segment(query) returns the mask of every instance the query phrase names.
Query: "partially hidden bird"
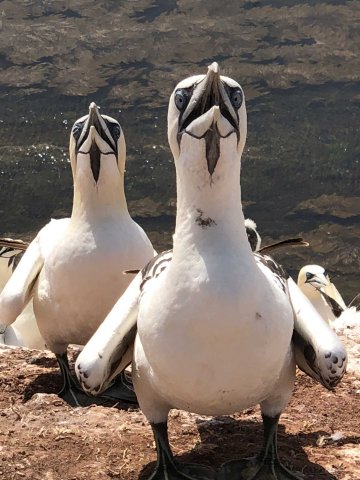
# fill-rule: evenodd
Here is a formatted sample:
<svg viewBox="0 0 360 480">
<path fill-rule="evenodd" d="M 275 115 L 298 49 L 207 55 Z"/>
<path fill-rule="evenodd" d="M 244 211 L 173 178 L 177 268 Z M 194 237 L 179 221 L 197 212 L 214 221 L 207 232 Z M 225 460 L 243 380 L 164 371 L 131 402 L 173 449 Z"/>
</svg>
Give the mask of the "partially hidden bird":
<svg viewBox="0 0 360 480">
<path fill-rule="evenodd" d="M 116 120 L 106 115 L 102 115 L 94 101 L 89 108 L 89 113 L 76 121 L 71 129 L 69 150 L 74 186 L 73 203 L 71 217 L 51 221 L 39 231 L 35 239 L 31 242 L 0 295 L 0 323 L 4 326 L 12 325 L 31 301 L 38 328 L 48 348 L 56 355 L 62 373 L 64 384 L 60 394 L 71 403 L 79 404 L 82 392 L 70 373 L 67 352 L 68 344 L 85 345 L 134 277 L 122 274 L 125 269 L 142 268 L 155 254 L 152 244 L 143 230 L 131 217 L 128 211 L 124 188 L 126 148 L 123 130 Z"/>
</svg>

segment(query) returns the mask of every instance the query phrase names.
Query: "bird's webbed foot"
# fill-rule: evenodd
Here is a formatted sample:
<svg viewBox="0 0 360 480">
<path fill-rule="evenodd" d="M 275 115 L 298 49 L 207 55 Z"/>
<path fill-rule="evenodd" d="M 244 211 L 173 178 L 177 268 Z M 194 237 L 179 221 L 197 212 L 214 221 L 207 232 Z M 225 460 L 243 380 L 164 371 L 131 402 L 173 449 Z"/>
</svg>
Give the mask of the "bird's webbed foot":
<svg viewBox="0 0 360 480">
<path fill-rule="evenodd" d="M 63 381 L 63 385 L 58 395 L 62 399 L 71 406 L 76 407 L 84 406 L 88 406 L 93 404 L 97 404 L 102 405 L 108 400 L 104 399 L 98 399 L 92 396 L 88 396 L 81 388 L 76 379 L 71 374 L 67 356 L 66 352 L 62 354 L 55 354 L 62 374 Z"/>
<path fill-rule="evenodd" d="M 264 445 L 262 451 L 257 457 L 248 459 L 231 461 L 224 464 L 218 473 L 217 480 L 302 480 L 302 478 L 289 470 L 280 462 L 277 452 L 277 429 L 279 417 L 269 417 L 263 416 L 264 430 Z"/>
<path fill-rule="evenodd" d="M 130 374 L 123 372 L 117 376 L 113 384 L 106 390 L 102 393 L 101 398 L 112 401 L 122 401 L 127 403 L 138 404 L 137 399 L 132 382 Z"/>
</svg>

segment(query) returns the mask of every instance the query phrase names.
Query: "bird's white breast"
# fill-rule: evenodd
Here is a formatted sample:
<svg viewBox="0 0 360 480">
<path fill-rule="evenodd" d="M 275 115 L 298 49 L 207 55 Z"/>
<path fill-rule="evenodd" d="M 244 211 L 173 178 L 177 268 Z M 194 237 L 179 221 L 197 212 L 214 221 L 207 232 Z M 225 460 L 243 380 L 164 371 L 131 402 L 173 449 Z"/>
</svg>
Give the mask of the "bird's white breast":
<svg viewBox="0 0 360 480">
<path fill-rule="evenodd" d="M 138 322 L 137 363 L 148 362 L 150 381 L 171 406 L 204 414 L 227 414 L 247 407 L 264 399 L 269 394 L 280 371 L 289 348 L 293 326 L 291 308 L 285 295 L 278 287 L 271 284 L 254 264 L 244 264 L 242 268 L 234 268 L 233 258 L 221 257 L 221 265 L 210 267 L 200 261 L 192 263 L 192 267 L 180 269 L 171 268 L 155 283 L 150 295 L 145 294 L 141 303 Z"/>
<path fill-rule="evenodd" d="M 131 219 L 124 225 L 114 222 L 99 223 L 97 229 L 86 224 L 73 226 L 69 224 L 58 234 L 47 252 L 37 286 L 34 302 L 34 309 L 40 330 L 49 346 L 55 351 L 62 349 L 65 344 L 72 343 L 85 344 L 106 316 L 113 305 L 123 292 L 133 277 L 122 273 L 125 269 L 140 268 L 152 257 L 152 248 L 150 244 L 140 232 L 139 228 Z"/>
</svg>

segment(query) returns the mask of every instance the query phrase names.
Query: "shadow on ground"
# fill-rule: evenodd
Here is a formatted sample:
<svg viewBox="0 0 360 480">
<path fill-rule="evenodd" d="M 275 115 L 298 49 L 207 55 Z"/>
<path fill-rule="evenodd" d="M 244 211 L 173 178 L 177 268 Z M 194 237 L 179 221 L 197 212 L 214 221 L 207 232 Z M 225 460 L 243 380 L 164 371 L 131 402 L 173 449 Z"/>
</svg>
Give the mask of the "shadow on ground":
<svg viewBox="0 0 360 480">
<path fill-rule="evenodd" d="M 179 462 L 203 464 L 218 469 L 224 462 L 255 456 L 261 448 L 263 436 L 263 431 L 261 422 L 245 420 L 238 421 L 229 417 L 216 417 L 210 420 L 197 422 L 201 440 L 192 450 L 176 457 Z M 306 480 L 337 480 L 337 478 L 322 467 L 310 461 L 304 449 L 305 446 L 317 446 L 316 442 L 320 435 L 326 434 L 326 432 L 318 431 L 309 434 L 300 432 L 296 435 L 286 434 L 284 426 L 280 423 L 278 437 L 279 455 L 284 465 L 295 472 L 299 472 Z M 138 480 L 146 480 L 151 474 L 155 467 L 156 463 L 152 462 L 143 467 Z M 356 443 L 360 438 L 345 439 L 349 443 Z M 233 478 L 229 480 L 242 480 Z M 186 435 L 185 429 L 182 434 Z"/>
</svg>

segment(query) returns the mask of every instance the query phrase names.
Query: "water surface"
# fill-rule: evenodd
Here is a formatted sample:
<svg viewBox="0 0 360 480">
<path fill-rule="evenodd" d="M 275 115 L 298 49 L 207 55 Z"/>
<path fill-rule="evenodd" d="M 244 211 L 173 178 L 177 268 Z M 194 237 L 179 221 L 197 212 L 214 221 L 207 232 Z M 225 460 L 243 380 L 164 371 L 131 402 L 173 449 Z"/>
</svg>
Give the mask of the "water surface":
<svg viewBox="0 0 360 480">
<path fill-rule="evenodd" d="M 276 256 L 293 274 L 305 263 L 321 263 L 327 268 L 348 301 L 360 290 L 359 160 L 360 74 L 360 1 L 282 1 L 278 0 L 246 1 L 139 0 L 133 1 L 2 0 L 0 6 L 0 234 L 31 238 L 50 217 L 59 218 L 70 214 L 72 199 L 72 182 L 68 156 L 68 139 L 71 126 L 75 119 L 85 114 L 91 101 L 97 102 L 104 112 L 120 120 L 125 132 L 128 149 L 126 191 L 131 213 L 149 234 L 158 250 L 170 247 L 175 213 L 175 172 L 166 137 L 166 114 L 169 95 L 178 81 L 191 74 L 204 72 L 207 65 L 216 59 L 224 72 L 242 83 L 247 98 L 248 118 L 248 141 L 243 157 L 242 189 L 246 215 L 255 219 L 266 243 L 274 239 L 300 235 L 311 242 L 311 249 L 293 250 Z"/>
</svg>

